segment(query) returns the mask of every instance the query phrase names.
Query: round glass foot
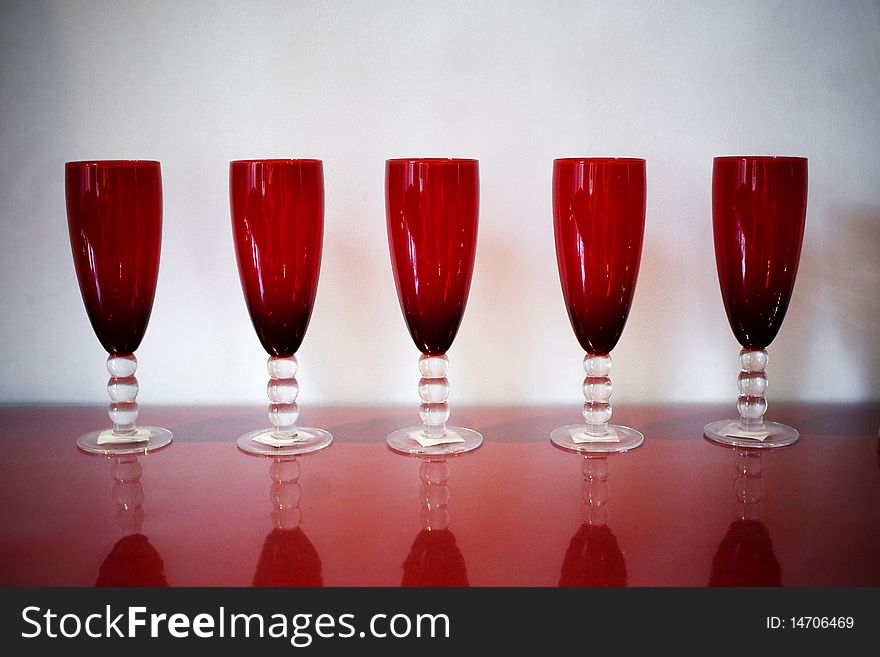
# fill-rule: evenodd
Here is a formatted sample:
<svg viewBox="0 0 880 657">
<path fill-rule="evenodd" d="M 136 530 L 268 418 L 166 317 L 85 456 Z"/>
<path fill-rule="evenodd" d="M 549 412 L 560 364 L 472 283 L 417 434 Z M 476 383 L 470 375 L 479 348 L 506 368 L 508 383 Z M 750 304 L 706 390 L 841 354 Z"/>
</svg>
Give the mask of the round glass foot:
<svg viewBox="0 0 880 657">
<path fill-rule="evenodd" d="M 263 429 L 247 433 L 237 439 L 237 445 L 240 450 L 249 454 L 265 456 L 292 456 L 310 453 L 323 449 L 330 445 L 333 439 L 331 434 L 325 430 L 308 427 L 297 427 L 297 433 L 306 437 L 290 445 L 276 447 L 260 442 L 254 439 L 263 436 L 271 436 L 272 429 Z"/>
<path fill-rule="evenodd" d="M 757 437 L 748 437 L 748 432 L 743 432 L 743 435 L 730 435 L 739 431 L 739 420 L 730 419 L 716 421 L 706 425 L 703 431 L 706 438 L 714 442 L 729 446 L 762 449 L 769 449 L 788 446 L 796 442 L 799 437 L 798 431 L 791 427 L 780 423 L 764 421 L 763 426 L 763 433 L 767 433 L 766 437 L 762 440 Z"/>
<path fill-rule="evenodd" d="M 579 442 L 574 439 L 585 436 L 586 424 L 576 424 L 557 428 L 550 435 L 551 442 L 558 447 L 575 452 L 586 453 L 622 453 L 640 446 L 644 440 L 643 434 L 635 429 L 619 425 L 608 425 L 609 433 L 613 432 L 617 440 L 613 441 L 605 440 L 594 440 L 586 442 Z"/>
<path fill-rule="evenodd" d="M 448 434 L 456 434 L 461 440 L 457 442 L 453 442 L 430 446 L 424 446 L 410 435 L 421 435 L 424 427 L 412 427 L 395 431 L 387 436 L 386 441 L 390 449 L 401 454 L 423 456 L 445 456 L 461 454 L 474 450 L 481 446 L 483 439 L 481 434 L 474 430 L 450 426 L 446 428 Z"/>
<path fill-rule="evenodd" d="M 81 450 L 88 453 L 103 455 L 145 454 L 159 449 L 166 446 L 172 442 L 173 438 L 172 431 L 162 428 L 147 426 L 137 426 L 137 432 L 139 436 L 147 434 L 147 440 L 141 440 L 136 442 L 120 443 L 98 443 L 99 436 L 108 432 L 109 430 L 91 432 L 80 437 L 77 441 L 77 447 Z"/>
</svg>

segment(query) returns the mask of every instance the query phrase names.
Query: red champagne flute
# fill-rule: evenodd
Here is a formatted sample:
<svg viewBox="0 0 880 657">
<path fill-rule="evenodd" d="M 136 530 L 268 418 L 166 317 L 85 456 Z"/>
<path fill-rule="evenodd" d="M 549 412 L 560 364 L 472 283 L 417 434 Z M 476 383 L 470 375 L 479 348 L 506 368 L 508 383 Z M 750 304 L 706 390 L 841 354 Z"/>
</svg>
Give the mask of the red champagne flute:
<svg viewBox="0 0 880 657">
<path fill-rule="evenodd" d="M 236 160 L 230 163 L 230 205 L 235 248 L 243 292 L 256 333 L 269 356 L 267 367 L 270 379 L 267 388 L 269 400 L 268 415 L 272 427 L 247 433 L 238 439 L 239 449 L 252 454 L 279 456 L 303 454 L 327 447 L 332 441 L 331 433 L 321 429 L 295 426 L 300 412 L 296 401 L 299 389 L 295 376 L 298 364 L 295 354 L 303 339 L 312 313 L 318 282 L 322 252 L 324 203 L 323 169 L 321 160 L 266 160 Z"/>
<path fill-rule="evenodd" d="M 637 279 L 643 240 L 646 206 L 646 164 L 644 159 L 624 158 L 566 158 L 555 160 L 553 172 L 553 214 L 558 270 L 570 321 L 575 334 L 585 352 L 584 365 L 586 376 L 582 389 L 586 399 L 582 412 L 585 423 L 560 427 L 551 433 L 552 442 L 562 448 L 580 452 L 623 452 L 638 446 L 645 440 L 641 433 L 628 427 L 608 424 L 612 414 L 610 399 L 612 391 L 609 375 L 611 364 L 610 352 L 616 345 L 624 329 Z"/>
<path fill-rule="evenodd" d="M 790 426 L 763 420 L 767 405 L 764 395 L 767 385 L 765 370 L 768 361 L 767 348 L 779 331 L 789 303 L 797 273 L 804 233 L 807 197 L 808 167 L 806 157 L 716 157 L 713 164 L 712 209 L 716 263 L 723 301 L 730 325 L 741 346 L 738 403 L 739 419 L 723 420 L 707 424 L 703 431 L 707 438 L 720 443 L 743 447 L 770 448 L 790 445 L 798 440 L 798 432 Z"/>
<path fill-rule="evenodd" d="M 152 310 L 160 259 L 162 224 L 162 190 L 160 162 L 141 160 L 67 162 L 65 166 L 65 184 L 68 226 L 73 258 L 80 289 L 89 319 L 100 342 L 109 355 L 106 364 L 111 377 L 107 387 L 111 401 L 108 412 L 112 425 L 112 429 L 92 432 L 79 438 L 76 445 L 85 452 L 102 454 L 121 454 L 144 453 L 163 447 L 172 441 L 172 434 L 166 429 L 136 425 L 139 412 L 136 400 L 138 385 L 135 375 L 137 363 L 134 353 L 143 338 Z"/>
<path fill-rule="evenodd" d="M 470 429 L 446 426 L 449 415 L 446 352 L 455 338 L 466 304 L 473 271 L 477 237 L 479 204 L 479 173 L 477 160 L 467 159 L 416 158 L 387 160 L 386 165 L 386 213 L 388 237 L 393 272 L 400 305 L 414 343 L 421 352 L 419 367 L 422 377 L 419 384 L 421 427 L 411 427 L 393 432 L 386 439 L 392 450 L 407 454 L 437 455 L 467 452 L 480 446 L 483 436 Z"/>
</svg>

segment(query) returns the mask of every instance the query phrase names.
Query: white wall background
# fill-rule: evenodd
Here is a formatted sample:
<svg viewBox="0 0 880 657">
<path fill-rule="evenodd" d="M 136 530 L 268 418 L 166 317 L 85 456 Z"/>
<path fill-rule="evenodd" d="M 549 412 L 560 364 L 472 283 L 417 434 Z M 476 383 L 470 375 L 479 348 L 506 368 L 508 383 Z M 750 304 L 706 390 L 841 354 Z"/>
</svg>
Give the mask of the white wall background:
<svg viewBox="0 0 880 657">
<path fill-rule="evenodd" d="M 808 221 L 800 274 L 786 321 L 771 351 L 769 399 L 877 399 L 880 380 L 880 6 L 877 2 L 545 2 L 412 2 L 175 2 L 23 2 L 4 5 L 0 31 L 0 287 L 0 401 L 104 402 L 104 354 L 92 332 L 79 296 L 67 239 L 63 184 L 63 161 L 90 158 L 156 158 L 163 163 L 165 205 L 164 245 L 153 318 L 139 353 L 142 403 L 262 402 L 266 377 L 263 353 L 247 317 L 234 263 L 227 195 L 228 161 L 239 157 L 306 156 L 324 159 L 327 203 L 324 263 L 315 312 L 300 355 L 303 404 L 416 402 L 417 358 L 397 304 L 385 238 L 383 180 L 386 157 L 428 155 L 478 157 L 481 165 L 482 205 L 477 263 L 469 305 L 451 357 L 452 402 L 575 402 L 580 398 L 581 354 L 566 317 L 556 271 L 550 209 L 551 160 L 564 155 L 642 156 L 648 160 L 649 195 L 644 257 L 630 320 L 614 356 L 615 401 L 734 400 L 738 347 L 727 325 L 715 275 L 710 224 L 710 158 L 720 154 L 790 154 L 810 157 Z"/>
</svg>

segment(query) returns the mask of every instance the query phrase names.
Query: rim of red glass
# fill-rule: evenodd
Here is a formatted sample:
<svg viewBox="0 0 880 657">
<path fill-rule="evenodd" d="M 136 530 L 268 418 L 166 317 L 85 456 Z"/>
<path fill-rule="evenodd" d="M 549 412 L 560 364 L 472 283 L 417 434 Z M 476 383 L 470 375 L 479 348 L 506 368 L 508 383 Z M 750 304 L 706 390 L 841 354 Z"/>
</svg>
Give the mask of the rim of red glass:
<svg viewBox="0 0 880 657">
<path fill-rule="evenodd" d="M 127 166 L 153 166 L 160 165 L 159 160 L 133 159 L 114 159 L 112 160 L 91 160 L 69 161 L 64 164 L 68 167 L 104 167 Z"/>
<path fill-rule="evenodd" d="M 387 163 L 394 163 L 398 164 L 415 163 L 438 164 L 453 164 L 474 163 L 478 163 L 478 160 L 473 158 L 450 158 L 428 157 L 418 157 L 416 158 L 391 158 L 386 160 Z"/>
<path fill-rule="evenodd" d="M 739 161 L 747 161 L 764 162 L 768 161 L 787 162 L 806 162 L 809 158 L 800 156 L 790 156 L 761 155 L 757 156 L 718 156 L 714 157 L 714 161 L 728 162 Z"/>
<path fill-rule="evenodd" d="M 561 158 L 555 158 L 554 163 L 625 163 L 646 163 L 646 159 L 642 158 L 626 157 L 565 157 Z"/>
<path fill-rule="evenodd" d="M 254 159 L 242 159 L 230 161 L 230 165 L 263 164 L 309 164 L 322 163 L 322 159 L 310 158 L 256 158 Z"/>
</svg>

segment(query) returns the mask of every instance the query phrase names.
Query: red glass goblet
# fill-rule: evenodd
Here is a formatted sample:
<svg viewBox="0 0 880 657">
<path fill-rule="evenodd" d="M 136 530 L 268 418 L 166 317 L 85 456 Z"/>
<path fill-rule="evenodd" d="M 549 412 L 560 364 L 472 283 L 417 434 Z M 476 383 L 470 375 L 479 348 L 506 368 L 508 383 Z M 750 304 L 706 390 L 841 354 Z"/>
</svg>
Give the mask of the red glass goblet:
<svg viewBox="0 0 880 657">
<path fill-rule="evenodd" d="M 467 452 L 480 446 L 483 437 L 474 430 L 446 425 L 450 412 L 447 402 L 449 386 L 446 376 L 448 368 L 446 353 L 457 333 L 466 304 L 473 272 L 478 226 L 479 200 L 479 173 L 477 160 L 467 159 L 416 158 L 387 160 L 386 165 L 386 217 L 391 260 L 399 301 L 413 341 L 422 354 L 418 363 L 422 377 L 419 384 L 421 427 L 411 427 L 393 432 L 386 439 L 392 450 L 408 454 L 437 455 Z"/>
<path fill-rule="evenodd" d="M 638 446 L 645 440 L 640 432 L 628 427 L 608 424 L 612 414 L 610 399 L 612 388 L 609 376 L 611 361 L 610 353 L 620 338 L 628 315 L 638 273 L 643 240 L 646 206 L 646 165 L 644 159 L 622 158 L 566 158 L 555 160 L 553 172 L 553 217 L 558 269 L 570 321 L 580 345 L 586 352 L 584 363 L 586 374 L 583 389 L 586 400 L 582 412 L 585 423 L 560 427 L 551 433 L 552 442 L 562 448 L 580 452 L 623 452 Z"/>
<path fill-rule="evenodd" d="M 332 442 L 331 433 L 321 429 L 296 426 L 299 410 L 296 400 L 299 390 L 295 376 L 298 364 L 295 354 L 303 339 L 311 316 L 317 288 L 322 253 L 324 202 L 323 169 L 321 160 L 267 160 L 236 160 L 230 164 L 230 204 L 235 247 L 241 284 L 254 328 L 269 357 L 267 367 L 270 378 L 267 389 L 269 400 L 268 415 L 272 427 L 247 433 L 238 439 L 238 447 L 248 453 L 275 456 L 304 454 L 324 448 Z"/>
<path fill-rule="evenodd" d="M 703 431 L 707 438 L 720 443 L 742 447 L 769 448 L 790 445 L 798 440 L 798 432 L 790 426 L 763 420 L 767 405 L 764 395 L 767 385 L 765 370 L 768 361 L 767 348 L 779 331 L 791 297 L 799 262 L 804 232 L 807 196 L 807 159 L 798 157 L 716 157 L 713 166 L 712 207 L 716 263 L 722 295 L 729 323 L 742 347 L 740 354 L 741 371 L 738 378 L 739 396 L 737 404 L 739 419 L 722 420 L 707 424 Z"/>
<path fill-rule="evenodd" d="M 107 368 L 111 376 L 107 387 L 110 398 L 109 414 L 112 429 L 92 432 L 79 438 L 76 445 L 83 451 L 100 454 L 121 454 L 144 453 L 163 447 L 172 441 L 172 434 L 166 429 L 136 425 L 139 412 L 137 403 L 138 383 L 135 377 L 137 362 L 134 353 L 143 338 L 152 310 L 160 259 L 162 224 L 162 186 L 159 162 L 134 160 L 68 162 L 65 166 L 65 180 L 68 226 L 73 258 L 80 289 L 89 319 L 100 342 L 108 353 Z"/>
</svg>

